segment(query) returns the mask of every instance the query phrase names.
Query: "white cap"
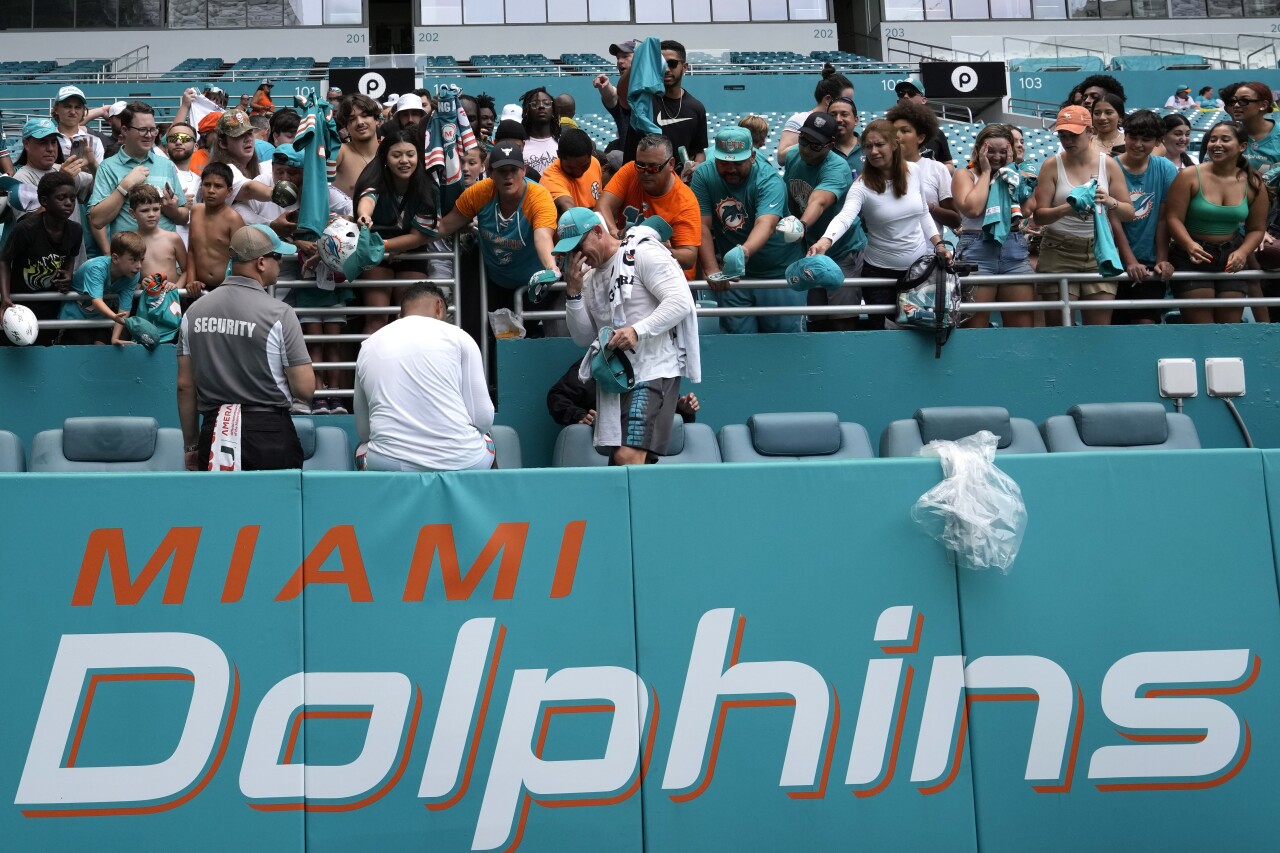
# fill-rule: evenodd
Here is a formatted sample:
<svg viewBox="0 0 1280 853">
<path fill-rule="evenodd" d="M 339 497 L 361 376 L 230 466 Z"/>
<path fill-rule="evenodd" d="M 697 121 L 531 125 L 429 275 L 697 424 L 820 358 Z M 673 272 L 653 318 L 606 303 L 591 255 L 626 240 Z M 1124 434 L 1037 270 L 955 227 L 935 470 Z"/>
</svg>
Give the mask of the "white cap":
<svg viewBox="0 0 1280 853">
<path fill-rule="evenodd" d="M 410 110 L 426 111 L 421 97 L 412 93 L 401 95 L 395 107 L 397 113 Z"/>
<path fill-rule="evenodd" d="M 387 100 L 383 102 L 383 106 L 395 109 L 398 103 L 400 95 L 392 94 L 388 96 Z"/>
<path fill-rule="evenodd" d="M 76 97 L 80 98 L 82 102 L 88 102 L 83 92 L 79 87 L 68 85 L 60 88 L 57 94 L 56 102 L 60 103 L 72 97 Z"/>
<path fill-rule="evenodd" d="M 121 101 L 117 101 L 109 106 L 107 114 L 108 118 L 112 118 L 121 114 L 128 106 L 127 102 Z"/>
<path fill-rule="evenodd" d="M 501 112 L 500 120 L 513 120 L 518 122 L 522 121 L 522 107 L 518 104 L 505 104 Z"/>
</svg>

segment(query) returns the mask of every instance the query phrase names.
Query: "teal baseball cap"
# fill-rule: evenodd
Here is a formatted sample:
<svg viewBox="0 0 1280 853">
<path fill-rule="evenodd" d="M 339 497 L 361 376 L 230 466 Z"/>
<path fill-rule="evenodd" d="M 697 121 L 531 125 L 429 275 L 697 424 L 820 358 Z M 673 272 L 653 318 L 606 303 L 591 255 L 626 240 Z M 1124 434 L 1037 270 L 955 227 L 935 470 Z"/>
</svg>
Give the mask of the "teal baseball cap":
<svg viewBox="0 0 1280 853">
<path fill-rule="evenodd" d="M 634 369 L 628 357 L 620 350 L 610 350 L 605 347 L 613 334 L 613 328 L 607 326 L 600 329 L 598 336 L 598 348 L 591 360 L 591 371 L 598 387 L 610 393 L 619 395 L 634 389 L 635 385 Z"/>
<path fill-rule="evenodd" d="M 797 291 L 806 291 L 818 285 L 830 291 L 839 290 L 845 279 L 844 273 L 836 262 L 827 256 L 819 254 L 804 258 L 789 265 L 785 272 L 785 278 L 790 288 Z"/>
<path fill-rule="evenodd" d="M 576 249 L 584 237 L 596 226 L 605 227 L 604 220 L 595 211 L 582 207 L 574 207 L 562 214 L 557 225 L 557 242 L 553 249 L 553 253 L 567 253 Z"/>
<path fill-rule="evenodd" d="M 714 159 L 730 162 L 740 162 L 750 159 L 754 152 L 750 131 L 745 128 L 733 126 L 723 128 L 717 132 L 714 145 Z"/>
<path fill-rule="evenodd" d="M 656 214 L 648 217 L 640 222 L 639 225 L 648 227 L 652 229 L 657 233 L 660 240 L 665 243 L 671 240 L 673 235 L 673 231 L 669 223 L 662 217 Z"/>
<path fill-rule="evenodd" d="M 303 152 L 296 150 L 293 145 L 287 143 L 276 147 L 272 157 L 273 162 L 295 168 L 303 168 Z"/>
<path fill-rule="evenodd" d="M 43 139 L 59 133 L 57 126 L 48 118 L 33 118 L 24 123 L 22 130 L 22 139 L 30 138 Z"/>
</svg>

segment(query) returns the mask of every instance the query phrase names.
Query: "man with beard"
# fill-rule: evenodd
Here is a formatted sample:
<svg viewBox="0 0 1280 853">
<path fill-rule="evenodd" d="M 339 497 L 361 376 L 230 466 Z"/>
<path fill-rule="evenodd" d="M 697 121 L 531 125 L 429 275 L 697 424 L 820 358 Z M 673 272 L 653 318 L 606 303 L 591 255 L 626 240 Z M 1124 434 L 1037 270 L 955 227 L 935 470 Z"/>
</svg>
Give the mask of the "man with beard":
<svg viewBox="0 0 1280 853">
<path fill-rule="evenodd" d="M 775 229 L 786 210 L 786 192 L 781 178 L 773 167 L 758 160 L 748 129 L 732 126 L 721 129 L 716 135 L 713 161 L 703 163 L 695 170 L 691 187 L 698 202 L 702 221 L 702 237 L 698 256 L 721 308 L 805 305 L 806 295 L 784 287 L 769 289 L 732 289 L 732 282 L 741 279 L 783 279 L 787 266 L 805 255 L 802 241 L 788 242 Z M 721 317 L 721 327 L 726 333 L 803 332 L 802 315 L 775 315 L 755 317 Z"/>
<path fill-rule="evenodd" d="M 165 139 L 165 149 L 177 172 L 182 192 L 186 197 L 188 204 L 194 204 L 196 195 L 200 185 L 200 176 L 191 170 L 190 164 L 196 149 L 197 136 L 195 128 L 188 124 L 176 122 L 169 126 Z M 186 244 L 189 239 L 189 229 L 187 224 L 177 226 L 177 232 Z"/>
<path fill-rule="evenodd" d="M 676 165 L 682 180 L 688 180 L 697 166 L 705 161 L 705 152 L 708 146 L 706 110 L 701 101 L 687 92 L 682 85 L 683 76 L 688 70 L 685 47 L 679 42 L 666 40 L 661 43 L 662 55 L 666 63 L 663 80 L 664 94 L 654 98 L 653 116 L 663 135 L 670 139 L 678 157 Z M 623 158 L 628 162 L 634 160 L 641 133 L 629 132 Z M 686 158 L 682 163 L 678 154 L 683 148 Z"/>
</svg>

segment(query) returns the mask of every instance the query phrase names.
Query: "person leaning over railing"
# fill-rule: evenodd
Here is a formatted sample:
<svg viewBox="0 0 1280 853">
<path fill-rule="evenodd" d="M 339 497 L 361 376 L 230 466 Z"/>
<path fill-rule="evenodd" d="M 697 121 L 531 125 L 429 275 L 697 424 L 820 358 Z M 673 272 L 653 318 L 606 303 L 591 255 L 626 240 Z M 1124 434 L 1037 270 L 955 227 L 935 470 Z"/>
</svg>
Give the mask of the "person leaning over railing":
<svg viewBox="0 0 1280 853">
<path fill-rule="evenodd" d="M 796 113 L 789 117 L 781 130 L 776 155 L 776 162 L 783 163 L 787 151 L 798 143 L 800 130 L 804 122 L 812 112 L 826 113 L 834 101 L 840 98 L 853 99 L 855 92 L 854 86 L 846 76 L 837 72 L 833 64 L 827 63 L 822 68 L 820 80 L 813 91 L 815 104 L 810 110 Z"/>
<path fill-rule="evenodd" d="M 1166 251 L 1175 271 L 1236 273 L 1246 268 L 1250 256 L 1263 240 L 1267 215 L 1267 195 L 1261 180 L 1243 154 L 1248 134 L 1237 122 L 1218 122 L 1207 132 L 1206 156 L 1208 162 L 1181 171 L 1171 186 L 1166 211 L 1168 231 L 1173 244 Z M 1213 298 L 1242 299 L 1247 291 L 1246 283 L 1217 278 L 1211 282 L 1174 281 L 1173 294 L 1181 298 L 1208 299 Z M 1188 323 L 1240 322 L 1243 308 L 1182 308 L 1182 315 Z"/>
<path fill-rule="evenodd" d="M 865 169 L 850 189 L 844 205 L 824 234 L 810 249 L 808 254 L 826 254 L 857 219 L 861 219 L 868 241 L 863 253 L 862 277 L 900 280 L 907 269 L 918 259 L 932 250 L 950 264 L 951 256 L 924 201 L 916 172 L 917 166 L 903 159 L 894 126 L 885 120 L 877 120 L 868 125 L 862 136 L 866 159 Z M 868 305 L 896 305 L 898 288 L 894 284 L 862 287 L 863 298 Z M 871 322 L 882 329 L 884 318 L 877 316 Z"/>
<path fill-rule="evenodd" d="M 12 293 L 29 294 L 57 290 L 64 293 L 70 290 L 73 268 L 82 249 L 83 227 L 70 216 L 78 208 L 75 179 L 65 172 L 50 171 L 41 178 L 36 191 L 42 211 L 25 217 L 6 230 L 4 247 L 0 249 L 0 317 L 13 305 Z M 26 303 L 40 321 L 58 319 L 60 302 L 42 300 Z M 52 343 L 56 332 L 42 330 L 37 342 L 44 345 Z M 5 344 L 9 340 L 0 335 Z"/>
</svg>

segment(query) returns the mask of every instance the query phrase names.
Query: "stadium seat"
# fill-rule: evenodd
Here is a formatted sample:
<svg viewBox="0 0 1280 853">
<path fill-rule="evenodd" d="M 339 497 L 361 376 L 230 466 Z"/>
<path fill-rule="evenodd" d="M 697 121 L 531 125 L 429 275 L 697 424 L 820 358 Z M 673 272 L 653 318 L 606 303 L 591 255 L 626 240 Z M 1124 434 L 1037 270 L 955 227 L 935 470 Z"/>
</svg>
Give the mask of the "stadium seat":
<svg viewBox="0 0 1280 853">
<path fill-rule="evenodd" d="M 746 424 L 724 425 L 719 434 L 721 454 L 725 462 L 787 462 L 807 460 L 839 460 L 875 457 L 866 429 L 859 424 L 840 421 L 834 412 L 801 412 L 797 413 L 764 413 L 751 416 Z"/>
<path fill-rule="evenodd" d="M 353 453 L 348 435 L 342 428 L 334 426 L 316 426 L 314 419 L 307 417 L 293 417 L 293 421 L 303 452 L 303 471 L 354 471 Z"/>
<path fill-rule="evenodd" d="M 19 437 L 12 432 L 0 430 L 0 473 L 13 473 L 26 471 L 25 453 Z"/>
<path fill-rule="evenodd" d="M 519 436 L 515 429 L 509 426 L 496 424 L 491 427 L 490 434 L 493 440 L 497 459 L 497 464 L 500 469 L 519 469 L 523 467 L 522 450 Z"/>
<path fill-rule="evenodd" d="M 184 471 L 183 441 L 181 431 L 174 428 L 160 428 L 157 421 L 150 417 L 79 417 L 65 419 L 63 428 L 43 431 L 37 434 L 32 442 L 30 468 L 34 472 L 114 472 L 147 471 Z"/>
<path fill-rule="evenodd" d="M 1066 415 L 1050 417 L 1042 425 L 1041 430 L 1049 452 L 1131 450 L 1198 449 L 1201 445 L 1193 422 L 1187 415 L 1168 412 L 1161 403 L 1127 403 L 1080 404 L 1072 407 Z"/>
<path fill-rule="evenodd" d="M 685 423 L 679 415 L 674 415 L 672 431 L 667 454 L 658 458 L 658 464 L 697 464 L 721 462 L 721 454 L 714 432 L 708 425 L 699 423 Z M 609 462 L 608 456 L 596 450 L 593 444 L 593 427 L 582 424 L 573 424 L 563 428 L 557 438 L 552 457 L 552 466 L 557 468 L 576 467 L 606 467 Z"/>
<path fill-rule="evenodd" d="M 996 454 L 1045 453 L 1047 449 L 1036 425 L 1028 419 L 1010 417 L 1006 409 L 999 407 L 958 406 L 952 407 L 920 408 L 911 418 L 891 422 L 880 435 L 879 457 L 904 457 L 916 455 L 921 448 L 935 440 L 955 441 L 986 429 L 999 437 Z"/>
</svg>

